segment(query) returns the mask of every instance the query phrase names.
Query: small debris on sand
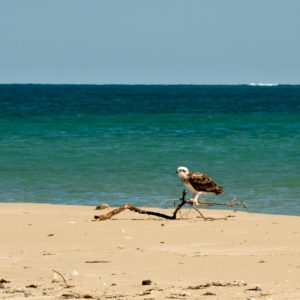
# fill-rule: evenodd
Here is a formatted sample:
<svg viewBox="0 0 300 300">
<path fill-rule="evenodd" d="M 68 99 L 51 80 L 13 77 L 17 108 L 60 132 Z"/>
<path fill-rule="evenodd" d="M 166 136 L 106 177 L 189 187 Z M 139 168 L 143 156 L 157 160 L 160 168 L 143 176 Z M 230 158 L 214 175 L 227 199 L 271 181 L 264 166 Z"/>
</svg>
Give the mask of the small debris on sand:
<svg viewBox="0 0 300 300">
<path fill-rule="evenodd" d="M 194 290 L 207 288 L 212 286 L 223 287 L 243 286 L 247 285 L 248 284 L 243 281 L 234 281 L 233 283 L 229 282 L 225 282 L 217 281 L 218 282 L 214 282 L 203 284 L 201 284 L 197 286 L 190 286 L 186 288 Z"/>
<path fill-rule="evenodd" d="M 59 278 L 57 274 L 55 273 L 54 272 L 52 283 L 54 283 L 59 282 Z"/>
<path fill-rule="evenodd" d="M 96 298 L 89 294 L 84 294 L 84 295 L 77 293 L 66 293 L 61 295 L 61 298 L 66 299 L 72 299 L 76 298 L 77 299 L 81 298 L 88 299 L 94 299 Z"/>
<path fill-rule="evenodd" d="M 10 283 L 11 282 L 4 279 L 0 279 L 0 284 L 6 283 Z"/>
<path fill-rule="evenodd" d="M 60 296 L 64 299 L 76 298 L 77 295 L 71 294 L 63 294 Z"/>
<path fill-rule="evenodd" d="M 86 294 L 82 296 L 84 297 L 82 298 L 89 299 L 95 299 L 92 295 Z"/>
<path fill-rule="evenodd" d="M 96 260 L 92 261 L 85 261 L 85 263 L 108 263 L 111 261 L 99 260 Z"/>
<path fill-rule="evenodd" d="M 38 286 L 34 284 L 29 284 L 31 285 L 26 286 L 26 288 L 37 288 Z"/>
<path fill-rule="evenodd" d="M 248 291 L 262 291 L 262 289 L 256 286 L 255 288 L 250 288 L 246 290 Z"/>
<path fill-rule="evenodd" d="M 151 285 L 152 283 L 152 282 L 149 278 L 148 280 L 144 280 L 142 281 L 142 285 Z"/>
<path fill-rule="evenodd" d="M 4 289 L 5 288 L 4 284 L 7 283 L 11 282 L 4 279 L 1 279 L 0 282 L 0 289 Z"/>
<path fill-rule="evenodd" d="M 99 204 L 96 208 L 96 210 L 101 210 L 106 209 L 111 207 L 107 204 L 105 203 L 101 204 Z"/>
<path fill-rule="evenodd" d="M 186 297 L 187 297 L 191 294 L 187 293 L 172 293 L 171 296 L 170 296 L 166 298 L 177 299 L 186 299 Z"/>
<path fill-rule="evenodd" d="M 79 274 L 79 272 L 75 270 L 74 270 L 69 274 L 72 276 L 78 276 Z"/>
<path fill-rule="evenodd" d="M 207 291 L 209 292 L 207 292 L 202 295 L 207 296 L 212 296 L 217 295 L 215 293 L 211 292 Z"/>
</svg>

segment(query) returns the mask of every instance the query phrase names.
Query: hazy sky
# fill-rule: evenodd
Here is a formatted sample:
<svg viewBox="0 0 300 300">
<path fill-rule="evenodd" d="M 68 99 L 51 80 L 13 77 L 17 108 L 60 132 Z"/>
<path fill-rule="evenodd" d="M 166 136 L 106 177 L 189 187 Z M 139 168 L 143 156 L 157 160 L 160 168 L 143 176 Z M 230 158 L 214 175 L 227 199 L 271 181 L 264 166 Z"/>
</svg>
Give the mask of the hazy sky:
<svg viewBox="0 0 300 300">
<path fill-rule="evenodd" d="M 300 0 L 191 0 L 118 0 L 0 0 L 0 83 L 130 83 L 186 83 L 199 84 L 264 82 L 269 83 L 300 83 Z"/>
</svg>

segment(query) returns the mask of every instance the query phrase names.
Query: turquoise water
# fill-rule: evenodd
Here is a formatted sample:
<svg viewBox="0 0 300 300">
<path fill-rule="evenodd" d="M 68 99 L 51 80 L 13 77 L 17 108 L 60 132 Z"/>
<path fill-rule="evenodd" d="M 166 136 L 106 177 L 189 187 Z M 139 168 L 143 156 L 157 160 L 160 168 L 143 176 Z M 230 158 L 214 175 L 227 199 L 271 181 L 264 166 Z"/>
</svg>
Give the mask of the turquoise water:
<svg viewBox="0 0 300 300">
<path fill-rule="evenodd" d="M 59 85 L 0 85 L 0 202 L 28 202 L 93 205 L 105 202 L 115 206 L 128 202 L 140 206 L 148 205 L 153 206 L 171 207 L 174 203 L 170 199 L 177 198 L 184 187 L 175 173 L 178 166 L 186 166 L 190 169 L 207 173 L 220 185 L 224 186 L 224 193 L 219 196 L 207 196 L 208 201 L 227 201 L 237 196 L 238 200 L 246 202 L 251 211 L 268 213 L 300 215 L 299 186 L 299 123 L 300 86 L 254 87 L 250 86 L 120 86 Z"/>
</svg>

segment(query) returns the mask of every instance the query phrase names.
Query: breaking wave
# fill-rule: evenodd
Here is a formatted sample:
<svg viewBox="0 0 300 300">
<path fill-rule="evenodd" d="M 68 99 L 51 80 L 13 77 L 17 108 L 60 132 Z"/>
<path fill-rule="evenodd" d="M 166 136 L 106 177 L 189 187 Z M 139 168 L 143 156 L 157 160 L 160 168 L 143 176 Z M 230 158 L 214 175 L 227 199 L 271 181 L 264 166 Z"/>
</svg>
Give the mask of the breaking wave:
<svg viewBox="0 0 300 300">
<path fill-rule="evenodd" d="M 254 86 L 277 86 L 280 84 L 276 83 L 250 83 L 247 85 Z"/>
</svg>

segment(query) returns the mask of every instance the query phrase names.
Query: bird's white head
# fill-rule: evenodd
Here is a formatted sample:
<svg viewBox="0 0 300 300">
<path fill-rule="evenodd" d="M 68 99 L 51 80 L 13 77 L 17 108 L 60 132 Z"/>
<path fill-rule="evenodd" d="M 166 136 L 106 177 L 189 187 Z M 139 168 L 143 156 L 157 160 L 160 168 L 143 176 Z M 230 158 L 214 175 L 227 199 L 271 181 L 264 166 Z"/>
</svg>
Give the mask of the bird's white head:
<svg viewBox="0 0 300 300">
<path fill-rule="evenodd" d="M 176 172 L 180 178 L 180 179 L 184 180 L 182 179 L 186 179 L 188 178 L 188 174 L 189 174 L 188 168 L 182 166 L 178 167 L 178 168 Z"/>
</svg>

